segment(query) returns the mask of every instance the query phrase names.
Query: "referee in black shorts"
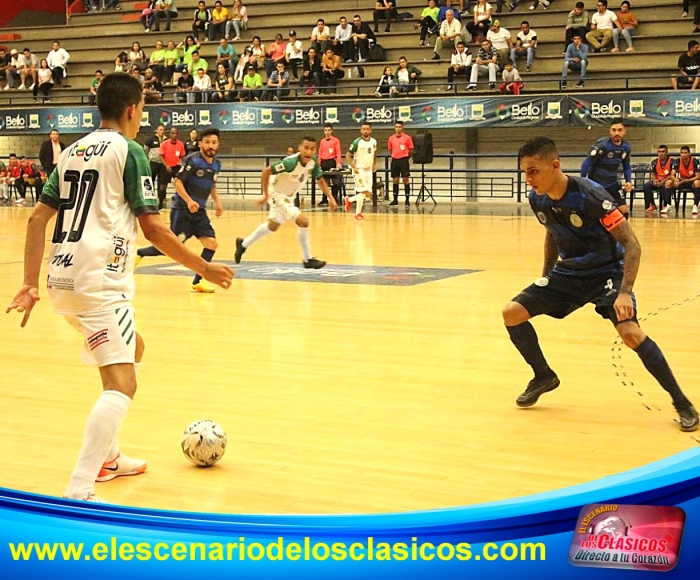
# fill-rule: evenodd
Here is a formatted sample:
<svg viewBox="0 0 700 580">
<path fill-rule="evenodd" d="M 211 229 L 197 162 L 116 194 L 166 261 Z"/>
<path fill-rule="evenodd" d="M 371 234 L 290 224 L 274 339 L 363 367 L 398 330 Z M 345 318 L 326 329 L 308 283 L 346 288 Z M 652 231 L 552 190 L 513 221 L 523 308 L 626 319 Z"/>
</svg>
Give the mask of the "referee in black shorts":
<svg viewBox="0 0 700 580">
<path fill-rule="evenodd" d="M 394 126 L 395 134 L 390 137 L 388 141 L 388 146 L 391 156 L 391 165 L 390 170 L 393 183 L 393 199 L 389 205 L 394 206 L 398 205 L 399 185 L 399 177 L 403 180 L 405 196 L 405 205 L 410 205 L 410 165 L 409 161 L 413 151 L 414 145 L 411 137 L 404 133 L 403 121 L 396 121 Z"/>
</svg>

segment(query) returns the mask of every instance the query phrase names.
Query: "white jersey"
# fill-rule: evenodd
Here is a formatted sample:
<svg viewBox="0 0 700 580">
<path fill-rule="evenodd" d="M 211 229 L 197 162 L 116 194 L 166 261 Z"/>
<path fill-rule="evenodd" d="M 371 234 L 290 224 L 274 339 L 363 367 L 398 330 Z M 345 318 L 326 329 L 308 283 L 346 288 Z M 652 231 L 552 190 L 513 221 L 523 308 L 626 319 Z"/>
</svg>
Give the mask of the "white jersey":
<svg viewBox="0 0 700 580">
<path fill-rule="evenodd" d="M 320 165 L 316 156 L 310 159 L 305 166 L 300 163 L 300 154 L 296 153 L 285 158 L 272 165 L 272 174 L 269 181 L 269 195 L 273 197 L 293 197 L 303 189 L 307 181 L 310 176 L 316 179 L 320 179 L 324 175 Z"/>
<path fill-rule="evenodd" d="M 58 211 L 49 258 L 47 285 L 50 298 L 58 314 L 78 314 L 112 309 L 117 305 L 130 301 L 134 292 L 133 274 L 137 234 L 136 216 L 146 213 L 157 213 L 157 195 L 151 178 L 149 163 L 141 146 L 113 130 L 97 130 L 76 142 L 61 153 L 57 167 L 52 173 L 43 191 L 41 201 Z"/>
<path fill-rule="evenodd" d="M 357 137 L 350 146 L 349 151 L 354 157 L 354 163 L 357 168 L 361 170 L 372 170 L 375 160 L 377 149 L 377 141 L 371 137 L 367 140 L 366 140 L 361 137 Z"/>
</svg>

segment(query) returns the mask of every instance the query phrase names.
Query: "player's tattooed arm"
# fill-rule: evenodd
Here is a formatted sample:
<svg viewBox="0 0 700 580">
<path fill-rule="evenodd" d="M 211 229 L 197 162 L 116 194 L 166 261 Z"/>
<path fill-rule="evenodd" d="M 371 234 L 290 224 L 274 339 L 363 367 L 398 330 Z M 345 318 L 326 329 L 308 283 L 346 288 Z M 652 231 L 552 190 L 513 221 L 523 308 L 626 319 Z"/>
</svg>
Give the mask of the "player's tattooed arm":
<svg viewBox="0 0 700 580">
<path fill-rule="evenodd" d="M 558 250 L 554 237 L 548 230 L 545 237 L 544 252 L 544 257 L 543 276 L 548 276 L 551 271 L 554 267 L 559 257 Z"/>
<path fill-rule="evenodd" d="M 609 232 L 623 247 L 625 251 L 623 277 L 620 289 L 620 293 L 631 294 L 638 273 L 641 255 L 641 247 L 637 238 L 628 221 L 624 220 L 616 227 Z"/>
</svg>

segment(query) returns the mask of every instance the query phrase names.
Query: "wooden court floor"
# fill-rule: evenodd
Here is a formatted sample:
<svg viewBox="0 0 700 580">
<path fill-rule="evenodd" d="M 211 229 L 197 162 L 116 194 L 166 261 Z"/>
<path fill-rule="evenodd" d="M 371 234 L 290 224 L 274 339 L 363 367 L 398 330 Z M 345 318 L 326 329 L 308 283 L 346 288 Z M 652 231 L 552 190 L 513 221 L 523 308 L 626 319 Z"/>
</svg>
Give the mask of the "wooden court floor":
<svg viewBox="0 0 700 580">
<path fill-rule="evenodd" d="M 348 213 L 312 212 L 311 251 L 331 264 L 473 269 L 479 272 L 411 286 L 359 285 L 234 279 L 232 289 L 209 295 L 190 295 L 188 277 L 137 274 L 137 325 L 146 342 L 146 355 L 138 375 L 139 389 L 121 434 L 122 450 L 149 462 L 146 474 L 96 485 L 99 496 L 116 503 L 156 508 L 233 513 L 371 513 L 429 509 L 499 500 L 566 487 L 632 469 L 700 444 L 700 436 L 679 432 L 669 398 L 648 374 L 634 353 L 621 346 L 612 327 L 587 307 L 562 322 L 540 317 L 534 322 L 546 355 L 563 384 L 528 411 L 513 404 L 531 375 L 510 342 L 501 320 L 501 306 L 540 274 L 544 230 L 523 206 L 481 206 L 453 211 L 380 210 L 358 225 Z M 44 293 L 25 330 L 16 314 L 0 316 L 3 356 L 0 377 L 0 486 L 61 496 L 79 448 L 84 421 L 100 390 L 97 371 L 80 362 L 81 338 L 53 311 Z M 690 218 L 646 219 L 639 214 L 632 222 L 643 246 L 642 268 L 635 288 L 643 327 L 662 348 L 687 395 L 700 406 L 697 323 L 700 318 L 700 222 Z M 21 285 L 24 228 L 30 209 L 0 208 L 0 272 L 4 305 Z M 191 466 L 180 452 L 180 433 L 190 422 L 203 417 L 218 421 L 228 433 L 229 445 L 224 459 L 211 470 Z M 301 269 L 295 227 L 288 224 L 247 251 L 243 260 L 286 262 Z M 236 237 L 246 235 L 265 219 L 262 211 L 233 209 L 214 221 L 220 243 L 217 259 L 232 259 Z"/>
</svg>

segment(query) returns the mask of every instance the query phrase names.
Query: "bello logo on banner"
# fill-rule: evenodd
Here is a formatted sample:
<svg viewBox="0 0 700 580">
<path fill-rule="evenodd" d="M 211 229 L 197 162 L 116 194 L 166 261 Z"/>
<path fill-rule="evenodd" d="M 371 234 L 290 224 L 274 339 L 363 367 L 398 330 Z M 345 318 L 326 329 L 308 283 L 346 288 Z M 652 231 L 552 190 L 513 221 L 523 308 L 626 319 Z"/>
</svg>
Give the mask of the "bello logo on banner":
<svg viewBox="0 0 700 580">
<path fill-rule="evenodd" d="M 681 508 L 676 507 L 606 504 L 590 504 L 581 509 L 569 552 L 569 560 L 572 565 L 581 566 L 657 571 L 669 571 L 677 564 L 686 515 Z"/>
</svg>

